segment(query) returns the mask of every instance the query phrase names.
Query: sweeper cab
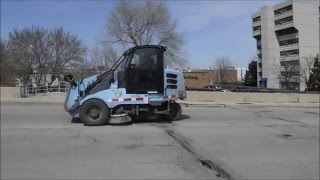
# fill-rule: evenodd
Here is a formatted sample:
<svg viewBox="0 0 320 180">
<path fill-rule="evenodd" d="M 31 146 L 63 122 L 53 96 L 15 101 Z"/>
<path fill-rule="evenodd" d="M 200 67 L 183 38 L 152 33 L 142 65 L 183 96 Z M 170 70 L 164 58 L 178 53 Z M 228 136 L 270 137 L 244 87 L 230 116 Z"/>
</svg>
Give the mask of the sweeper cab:
<svg viewBox="0 0 320 180">
<path fill-rule="evenodd" d="M 131 122 L 134 119 L 141 119 L 158 117 L 173 120 L 180 118 L 182 111 L 180 106 L 175 100 L 186 98 L 184 77 L 181 71 L 174 69 L 164 68 L 164 61 L 166 50 L 164 46 L 148 45 L 134 47 L 127 50 L 123 54 L 116 62 L 111 69 L 103 73 L 75 81 L 70 74 L 64 76 L 64 80 L 70 83 L 70 88 L 64 106 L 66 111 L 74 118 L 79 118 L 85 125 L 94 126 L 109 124 L 118 124 Z"/>
</svg>

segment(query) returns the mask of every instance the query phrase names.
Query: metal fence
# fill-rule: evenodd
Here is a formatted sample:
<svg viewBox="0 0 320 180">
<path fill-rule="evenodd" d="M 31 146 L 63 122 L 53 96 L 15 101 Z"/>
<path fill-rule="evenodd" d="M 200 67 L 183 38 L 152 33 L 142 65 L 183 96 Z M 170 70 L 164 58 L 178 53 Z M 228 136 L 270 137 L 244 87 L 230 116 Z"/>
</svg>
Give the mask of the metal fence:
<svg viewBox="0 0 320 180">
<path fill-rule="evenodd" d="M 69 87 L 70 85 L 62 81 L 58 83 L 58 85 L 53 86 L 47 85 L 49 86 L 39 85 L 28 85 L 18 84 L 17 87 L 19 87 L 20 91 L 21 98 L 22 97 L 26 97 L 35 95 L 40 94 L 45 94 L 55 92 L 68 93 Z"/>
<path fill-rule="evenodd" d="M 255 87 L 242 86 L 228 85 L 215 85 L 220 87 L 220 89 L 219 90 L 212 88 L 186 88 L 186 90 L 193 91 L 216 91 L 227 90 L 233 92 L 251 92 L 272 93 L 302 93 L 315 94 L 319 94 L 320 92 L 316 91 L 317 92 L 311 92 L 303 91 L 305 92 L 288 90 L 278 89 L 265 88 Z M 35 95 L 40 94 L 46 94 L 55 92 L 68 93 L 70 85 L 63 81 L 60 81 L 57 86 L 42 86 L 36 85 L 38 86 L 28 85 L 18 84 L 17 87 L 19 87 L 21 97 L 26 97 Z"/>
</svg>

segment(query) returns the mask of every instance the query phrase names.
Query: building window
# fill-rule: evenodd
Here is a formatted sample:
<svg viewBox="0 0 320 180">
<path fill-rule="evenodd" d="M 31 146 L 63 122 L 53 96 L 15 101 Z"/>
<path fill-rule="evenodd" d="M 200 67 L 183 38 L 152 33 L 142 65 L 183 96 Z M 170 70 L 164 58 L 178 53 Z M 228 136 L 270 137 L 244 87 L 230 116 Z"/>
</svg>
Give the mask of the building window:
<svg viewBox="0 0 320 180">
<path fill-rule="evenodd" d="M 289 27 L 291 28 L 288 28 L 276 31 L 277 36 L 287 35 L 296 33 L 299 31 L 295 28 L 293 27 Z"/>
<path fill-rule="evenodd" d="M 299 82 L 292 82 L 288 83 L 282 82 L 280 83 L 281 89 L 289 90 L 293 90 L 298 91 L 300 90 Z"/>
<path fill-rule="evenodd" d="M 282 14 L 288 11 L 292 10 L 292 5 L 287 6 L 285 7 L 274 11 L 274 15 L 277 16 Z"/>
<path fill-rule="evenodd" d="M 261 45 L 257 45 L 257 49 L 261 49 Z"/>
<path fill-rule="evenodd" d="M 293 60 L 291 61 L 280 61 L 280 65 L 283 66 L 298 66 L 299 64 L 299 60 Z"/>
<path fill-rule="evenodd" d="M 281 41 L 279 42 L 280 46 L 287 46 L 292 44 L 296 44 L 299 43 L 299 39 L 297 38 L 288 40 Z"/>
<path fill-rule="evenodd" d="M 280 56 L 286 56 L 299 54 L 299 49 L 294 49 L 294 50 L 280 51 Z"/>
<path fill-rule="evenodd" d="M 258 22 L 262 21 L 261 20 L 261 16 L 259 16 L 252 19 L 252 21 L 253 23 Z"/>
<path fill-rule="evenodd" d="M 288 22 L 292 22 L 293 20 L 293 16 L 291 16 L 281 19 L 275 21 L 275 25 L 278 26 L 284 24 Z"/>
<path fill-rule="evenodd" d="M 262 63 L 258 63 L 258 66 L 261 67 L 262 67 Z"/>
<path fill-rule="evenodd" d="M 258 73 L 261 78 L 262 76 L 262 72 L 260 72 Z"/>
<path fill-rule="evenodd" d="M 262 57 L 262 54 L 260 54 L 262 53 L 258 54 L 258 56 L 261 60 Z"/>
<path fill-rule="evenodd" d="M 257 27 L 253 27 L 253 31 L 261 30 L 261 26 L 255 26 Z"/>
<path fill-rule="evenodd" d="M 289 77 L 298 76 L 300 75 L 300 72 L 298 71 L 281 71 L 281 76 L 285 77 Z"/>
</svg>

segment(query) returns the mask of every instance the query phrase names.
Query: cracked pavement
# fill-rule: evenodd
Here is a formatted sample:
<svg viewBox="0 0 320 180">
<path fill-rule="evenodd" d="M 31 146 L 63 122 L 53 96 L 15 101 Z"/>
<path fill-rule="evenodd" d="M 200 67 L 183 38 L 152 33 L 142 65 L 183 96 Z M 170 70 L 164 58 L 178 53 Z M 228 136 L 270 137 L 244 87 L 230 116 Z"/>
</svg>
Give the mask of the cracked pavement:
<svg viewBox="0 0 320 180">
<path fill-rule="evenodd" d="M 172 122 L 160 121 L 142 121 L 126 126 L 114 126 L 86 127 L 79 123 L 71 123 L 71 117 L 59 106 L 34 105 L 24 106 L 15 105 L 1 105 L 1 179 L 319 179 L 319 108 L 275 107 L 246 107 L 242 106 L 232 107 L 183 107 L 183 116 L 181 120 Z"/>
</svg>

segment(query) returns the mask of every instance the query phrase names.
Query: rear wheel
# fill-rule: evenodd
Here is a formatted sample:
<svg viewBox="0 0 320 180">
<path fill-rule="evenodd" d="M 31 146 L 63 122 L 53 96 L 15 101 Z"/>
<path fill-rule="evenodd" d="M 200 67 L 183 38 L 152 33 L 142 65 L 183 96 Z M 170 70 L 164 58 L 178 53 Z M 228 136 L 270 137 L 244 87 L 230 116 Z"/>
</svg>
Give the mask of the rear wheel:
<svg viewBox="0 0 320 180">
<path fill-rule="evenodd" d="M 179 120 L 180 119 L 182 114 L 182 110 L 180 104 L 176 103 L 178 102 L 172 102 L 174 103 L 170 103 L 169 108 L 170 106 L 169 114 L 164 115 L 166 119 L 170 120 L 171 121 Z"/>
<path fill-rule="evenodd" d="M 102 101 L 97 99 L 92 99 L 88 100 L 81 105 L 80 112 L 80 118 L 83 123 L 88 126 L 99 126 L 107 124 L 109 117 L 109 109 L 107 105 Z"/>
</svg>

